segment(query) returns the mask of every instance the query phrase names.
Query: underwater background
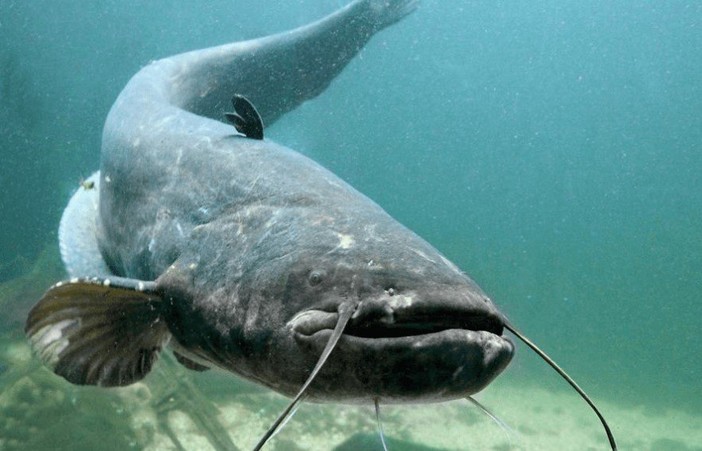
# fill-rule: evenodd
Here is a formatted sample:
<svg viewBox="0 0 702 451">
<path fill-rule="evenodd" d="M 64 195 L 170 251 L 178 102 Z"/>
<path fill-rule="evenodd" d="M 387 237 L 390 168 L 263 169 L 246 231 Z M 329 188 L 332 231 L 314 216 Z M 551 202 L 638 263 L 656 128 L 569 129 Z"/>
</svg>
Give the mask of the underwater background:
<svg viewBox="0 0 702 451">
<path fill-rule="evenodd" d="M 493 2 L 423 0 L 415 14 L 376 36 L 324 94 L 281 119 L 267 131 L 267 137 L 308 155 L 342 177 L 428 241 L 476 280 L 513 322 L 563 366 L 600 405 L 623 449 L 702 450 L 702 347 L 699 340 L 702 303 L 702 2 L 576 1 Z M 24 343 L 23 325 L 27 311 L 52 283 L 64 277 L 55 240 L 61 212 L 80 180 L 98 169 L 102 128 L 107 111 L 129 78 L 151 60 L 186 51 L 283 31 L 319 19 L 347 2 L 323 0 L 214 0 L 209 2 L 36 0 L 0 2 L 0 449 L 210 449 L 251 448 L 285 404 L 284 398 L 225 374 L 191 374 L 164 358 L 146 385 L 116 390 L 73 387 L 43 369 Z M 517 432 L 507 434 L 468 404 L 387 408 L 385 428 L 394 449 L 606 449 L 597 419 L 557 375 L 519 343 L 517 357 L 480 399 Z M 271 444 L 271 449 L 378 449 L 373 408 L 305 405 Z"/>
</svg>

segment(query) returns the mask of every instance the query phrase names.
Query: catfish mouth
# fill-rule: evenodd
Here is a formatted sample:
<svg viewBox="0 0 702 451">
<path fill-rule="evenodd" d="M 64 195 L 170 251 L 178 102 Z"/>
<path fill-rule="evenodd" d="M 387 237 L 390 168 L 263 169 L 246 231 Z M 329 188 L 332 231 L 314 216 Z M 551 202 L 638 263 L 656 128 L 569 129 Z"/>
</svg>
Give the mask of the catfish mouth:
<svg viewBox="0 0 702 451">
<path fill-rule="evenodd" d="M 350 319 L 343 319 L 337 311 L 328 311 L 324 308 L 307 310 L 297 314 L 287 325 L 295 342 L 312 358 L 319 356 L 333 338 L 337 324 L 346 324 L 328 361 L 309 390 L 309 398 L 325 402 L 331 400 L 347 403 L 364 403 L 379 399 L 386 403 L 438 402 L 468 396 L 483 389 L 507 366 L 514 353 L 514 346 L 509 338 L 502 336 L 505 326 L 501 315 L 487 299 L 464 296 L 448 296 L 444 299 L 424 298 L 416 293 L 360 301 Z M 330 310 L 337 307 L 328 304 Z"/>
<path fill-rule="evenodd" d="M 343 332 L 346 337 L 373 340 L 380 339 L 394 339 L 439 334 L 451 330 L 458 330 L 474 332 L 483 332 L 501 339 L 504 329 L 502 320 L 498 315 L 484 309 L 481 310 L 469 307 L 457 308 L 453 306 L 433 306 L 423 305 L 414 307 L 410 306 L 395 307 L 389 302 L 379 303 L 361 303 Z M 321 310 L 307 310 L 298 314 L 288 323 L 300 338 L 311 337 L 322 331 L 334 329 L 338 318 L 338 313 Z"/>
<path fill-rule="evenodd" d="M 501 336 L 503 332 L 503 326 L 497 319 L 486 316 L 478 316 L 461 312 L 436 312 L 429 315 L 418 314 L 391 322 L 374 319 L 368 319 L 356 321 L 352 320 L 344 331 L 345 335 L 361 338 L 373 339 L 409 337 L 433 334 L 455 329 L 473 331 L 482 331 Z"/>
</svg>

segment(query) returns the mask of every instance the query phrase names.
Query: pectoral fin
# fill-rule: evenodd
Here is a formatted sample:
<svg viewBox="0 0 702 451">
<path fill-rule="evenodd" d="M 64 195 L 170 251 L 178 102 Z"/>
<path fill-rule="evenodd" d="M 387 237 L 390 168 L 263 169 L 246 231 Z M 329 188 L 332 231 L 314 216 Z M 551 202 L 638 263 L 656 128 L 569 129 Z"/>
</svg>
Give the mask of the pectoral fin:
<svg viewBox="0 0 702 451">
<path fill-rule="evenodd" d="M 74 279 L 54 285 L 30 311 L 25 328 L 26 333 L 33 349 L 54 372 L 74 384 L 108 386 L 125 386 L 142 379 L 151 369 L 160 351 L 168 342 L 170 334 L 160 314 L 162 301 L 155 290 L 155 283 L 114 277 L 107 279 Z"/>
<path fill-rule="evenodd" d="M 180 364 L 189 369 L 195 371 L 201 372 L 209 370 L 210 368 L 199 363 L 198 363 L 191 359 L 181 354 L 176 351 L 173 352 L 176 359 Z"/>
</svg>

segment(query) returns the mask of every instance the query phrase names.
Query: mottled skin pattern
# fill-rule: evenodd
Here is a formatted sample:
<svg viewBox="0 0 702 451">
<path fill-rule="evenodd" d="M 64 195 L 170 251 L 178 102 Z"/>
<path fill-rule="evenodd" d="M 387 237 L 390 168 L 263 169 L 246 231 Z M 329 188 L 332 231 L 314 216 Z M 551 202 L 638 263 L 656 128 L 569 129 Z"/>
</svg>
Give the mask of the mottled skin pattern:
<svg viewBox="0 0 702 451">
<path fill-rule="evenodd" d="M 305 380 L 334 328 L 338 304 L 353 301 L 359 308 L 325 367 L 310 388 L 309 397 L 321 401 L 364 402 L 424 402 L 450 399 L 474 393 L 488 385 L 510 361 L 514 346 L 502 336 L 502 316 L 481 290 L 434 248 L 386 214 L 380 207 L 310 159 L 268 140 L 256 141 L 237 134 L 232 126 L 222 122 L 233 93 L 243 94 L 257 107 L 266 125 L 321 92 L 375 33 L 414 9 L 411 1 L 381 2 L 357 1 L 315 24 L 279 35 L 187 53 L 150 63 L 129 82 L 110 112 L 104 130 L 101 167 L 99 241 L 104 260 L 115 275 L 144 280 L 156 280 L 173 348 L 199 363 L 222 367 L 288 395 L 294 394 Z"/>
</svg>

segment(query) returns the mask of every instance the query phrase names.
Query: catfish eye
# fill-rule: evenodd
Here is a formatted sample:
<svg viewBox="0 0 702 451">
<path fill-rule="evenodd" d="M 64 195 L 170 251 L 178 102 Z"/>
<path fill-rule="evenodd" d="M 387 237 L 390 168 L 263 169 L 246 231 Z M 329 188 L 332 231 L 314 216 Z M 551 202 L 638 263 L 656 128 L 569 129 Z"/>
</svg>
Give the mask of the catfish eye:
<svg viewBox="0 0 702 451">
<path fill-rule="evenodd" d="M 321 283 L 324 277 L 323 273 L 315 270 L 310 273 L 308 278 L 309 284 L 313 286 L 317 285 Z"/>
</svg>

